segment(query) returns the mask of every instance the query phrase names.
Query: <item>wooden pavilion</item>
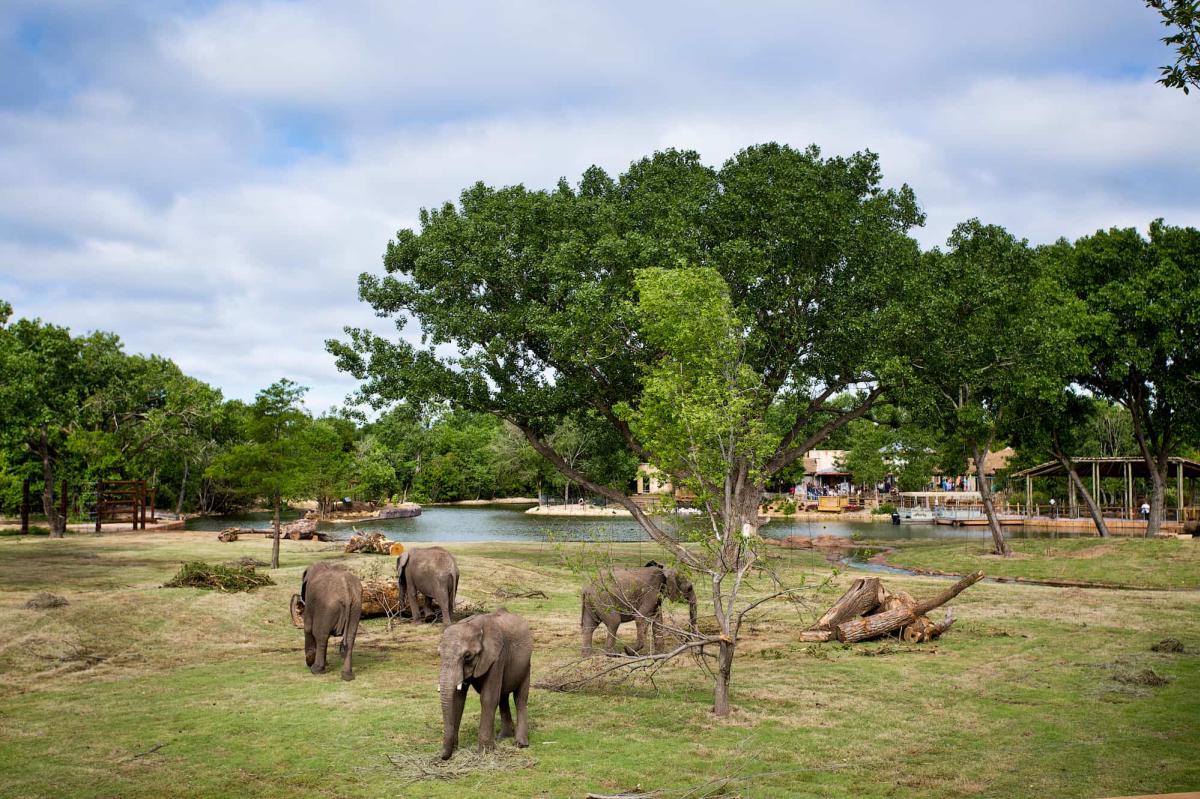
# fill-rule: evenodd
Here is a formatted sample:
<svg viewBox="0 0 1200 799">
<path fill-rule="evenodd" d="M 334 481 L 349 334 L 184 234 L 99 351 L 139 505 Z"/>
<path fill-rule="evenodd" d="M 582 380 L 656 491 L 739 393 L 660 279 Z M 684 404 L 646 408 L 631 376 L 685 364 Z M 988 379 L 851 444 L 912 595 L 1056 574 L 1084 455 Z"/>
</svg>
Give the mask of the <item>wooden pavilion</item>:
<svg viewBox="0 0 1200 799">
<path fill-rule="evenodd" d="M 1136 456 L 1119 457 L 1082 457 L 1073 459 L 1077 474 L 1088 487 L 1093 497 L 1106 516 L 1129 519 L 1137 518 L 1140 505 L 1135 492 L 1135 479 L 1150 479 L 1150 472 L 1144 460 Z M 1168 486 L 1174 481 L 1176 503 L 1174 508 L 1163 508 L 1168 519 L 1181 522 L 1200 518 L 1200 507 L 1197 500 L 1197 485 L 1200 480 L 1200 462 L 1181 457 L 1169 457 L 1168 462 Z M 1066 468 L 1057 461 L 1051 461 L 1011 474 L 1010 481 L 1024 478 L 1027 516 L 1032 505 L 1032 481 L 1036 478 L 1068 478 Z M 1120 479 L 1122 487 L 1121 503 L 1105 505 L 1101 502 L 1101 486 L 1104 479 Z M 1063 514 L 1074 517 L 1080 515 L 1080 502 L 1073 483 L 1068 479 L 1068 506 L 1061 509 Z"/>
</svg>

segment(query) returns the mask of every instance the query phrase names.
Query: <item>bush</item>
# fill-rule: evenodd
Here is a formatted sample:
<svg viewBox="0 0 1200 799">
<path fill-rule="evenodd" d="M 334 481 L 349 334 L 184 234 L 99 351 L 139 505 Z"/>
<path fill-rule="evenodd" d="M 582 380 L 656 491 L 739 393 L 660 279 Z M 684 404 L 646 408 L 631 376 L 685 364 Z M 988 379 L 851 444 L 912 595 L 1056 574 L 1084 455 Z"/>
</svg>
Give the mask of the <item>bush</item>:
<svg viewBox="0 0 1200 799">
<path fill-rule="evenodd" d="M 261 586 L 274 585 L 274 581 L 267 575 L 256 573 L 253 566 L 209 564 L 201 560 L 183 564 L 177 574 L 162 587 L 190 587 L 227 592 L 249 591 Z"/>
<path fill-rule="evenodd" d="M 889 516 L 896 511 L 896 506 L 892 503 L 887 502 L 879 504 L 872 512 L 874 515 L 887 515 Z"/>
<path fill-rule="evenodd" d="M 777 506 L 777 511 L 782 514 L 787 515 L 793 515 L 796 511 L 796 505 L 790 500 L 785 500 L 784 502 Z"/>
</svg>

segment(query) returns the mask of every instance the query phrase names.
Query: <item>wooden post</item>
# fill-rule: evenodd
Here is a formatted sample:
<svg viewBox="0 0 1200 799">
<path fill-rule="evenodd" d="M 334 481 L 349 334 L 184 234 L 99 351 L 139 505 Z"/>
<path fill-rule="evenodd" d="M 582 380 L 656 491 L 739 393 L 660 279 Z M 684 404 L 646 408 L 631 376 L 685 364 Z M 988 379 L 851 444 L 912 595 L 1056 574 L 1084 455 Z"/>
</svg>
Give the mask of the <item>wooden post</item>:
<svg viewBox="0 0 1200 799">
<path fill-rule="evenodd" d="M 140 529 L 144 530 L 146 526 L 146 506 L 147 500 L 146 489 L 146 485 L 145 481 L 140 481 L 137 485 L 137 508 L 140 515 Z"/>
<path fill-rule="evenodd" d="M 1184 487 L 1183 472 L 1183 465 L 1181 460 L 1176 462 L 1177 480 L 1177 521 L 1181 522 L 1184 521 L 1184 504 L 1183 491 Z"/>
<path fill-rule="evenodd" d="M 151 488 L 149 492 L 150 518 L 150 524 L 156 524 L 156 515 L 155 500 L 156 488 Z"/>
<path fill-rule="evenodd" d="M 1125 479 L 1126 501 L 1127 518 L 1131 520 L 1134 518 L 1133 512 L 1134 498 L 1132 467 L 1132 463 L 1125 463 Z"/>
<path fill-rule="evenodd" d="M 21 522 L 21 535 L 29 535 L 30 490 L 30 478 L 24 478 L 22 485 Z"/>
<path fill-rule="evenodd" d="M 96 486 L 95 531 L 98 535 L 101 531 L 103 511 L 103 501 L 102 482 L 97 481 Z"/>
<path fill-rule="evenodd" d="M 1077 497 L 1075 485 L 1068 474 L 1069 502 L 1069 510 L 1071 518 L 1075 518 L 1078 516 L 1077 509 Z"/>
<path fill-rule="evenodd" d="M 1102 508 L 1103 503 L 1103 499 L 1100 494 L 1099 483 L 1099 466 L 1098 462 L 1092 462 L 1092 496 Z"/>
<path fill-rule="evenodd" d="M 1032 496 L 1031 477 L 1026 476 L 1025 481 L 1026 507 L 1026 515 L 1028 516 L 1032 515 Z"/>
</svg>

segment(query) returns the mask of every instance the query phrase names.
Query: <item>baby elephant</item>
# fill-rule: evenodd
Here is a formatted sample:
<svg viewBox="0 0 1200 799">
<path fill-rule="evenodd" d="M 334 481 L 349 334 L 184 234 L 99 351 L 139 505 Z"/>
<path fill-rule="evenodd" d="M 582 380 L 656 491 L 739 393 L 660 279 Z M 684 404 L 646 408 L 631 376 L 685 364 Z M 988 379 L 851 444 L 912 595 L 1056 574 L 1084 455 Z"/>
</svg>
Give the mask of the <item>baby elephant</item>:
<svg viewBox="0 0 1200 799">
<path fill-rule="evenodd" d="M 480 695 L 481 713 L 478 739 L 480 752 L 494 749 L 495 710 L 500 709 L 501 723 L 500 738 L 514 736 L 518 747 L 528 746 L 527 702 L 530 683 L 530 662 L 533 644 L 528 622 L 502 608 L 492 613 L 474 616 L 444 629 L 439 648 L 441 662 L 439 686 L 444 728 L 442 760 L 450 759 L 458 745 L 458 734 L 468 689 L 473 686 Z M 516 709 L 515 729 L 509 705 L 509 696 L 513 697 Z"/>
<path fill-rule="evenodd" d="M 318 562 L 307 568 L 303 575 L 299 599 L 293 602 L 302 614 L 305 638 L 305 662 L 314 674 L 323 673 L 326 667 L 327 644 L 330 636 L 341 636 L 340 653 L 343 657 L 342 680 L 353 681 L 352 659 L 353 647 L 362 611 L 362 587 L 360 579 L 352 573 L 324 562 Z"/>
<path fill-rule="evenodd" d="M 459 578 L 458 568 L 455 559 L 448 551 L 439 546 L 419 549 L 406 550 L 397 560 L 397 574 L 398 588 L 401 604 L 409 609 L 414 623 L 420 623 L 423 619 L 425 603 L 419 600 L 418 595 L 422 596 L 436 604 L 440 611 L 443 626 L 447 628 L 451 624 Z"/>
</svg>

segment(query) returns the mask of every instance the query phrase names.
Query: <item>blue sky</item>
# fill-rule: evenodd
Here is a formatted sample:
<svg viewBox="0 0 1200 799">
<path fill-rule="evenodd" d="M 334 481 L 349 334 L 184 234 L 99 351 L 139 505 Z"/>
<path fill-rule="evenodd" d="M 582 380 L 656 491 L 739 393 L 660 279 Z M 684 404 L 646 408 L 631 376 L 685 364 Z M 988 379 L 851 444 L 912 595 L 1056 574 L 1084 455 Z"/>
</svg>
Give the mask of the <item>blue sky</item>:
<svg viewBox="0 0 1200 799">
<path fill-rule="evenodd" d="M 356 275 L 379 267 L 386 241 L 400 228 L 414 225 L 418 208 L 441 203 L 475 180 L 545 186 L 596 163 L 614 172 L 658 148 L 692 148 L 716 164 L 746 145 L 774 139 L 839 155 L 868 147 L 880 154 L 888 184 L 910 183 L 929 216 L 918 236 L 927 247 L 940 243 L 955 224 L 974 215 L 1038 242 L 1083 235 L 1105 226 L 1146 226 L 1153 217 L 1200 227 L 1200 97 L 1157 86 L 1158 67 L 1170 60 L 1156 16 L 1137 0 L 981 3 L 809 2 L 162 2 L 8 0 L 0 9 L 0 291 L 20 315 L 121 334 L 130 351 L 162 353 L 232 396 L 245 398 L 284 375 L 311 387 L 310 406 L 321 411 L 354 388 L 324 352 L 323 341 L 348 325 L 381 325 L 356 298 Z"/>
</svg>

